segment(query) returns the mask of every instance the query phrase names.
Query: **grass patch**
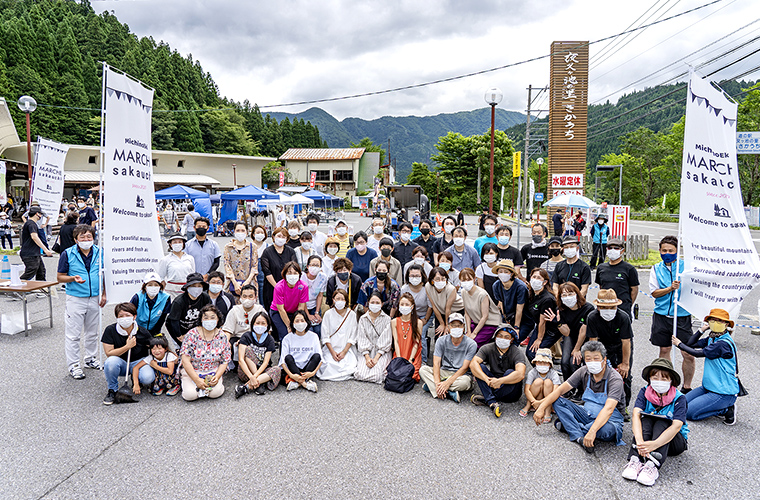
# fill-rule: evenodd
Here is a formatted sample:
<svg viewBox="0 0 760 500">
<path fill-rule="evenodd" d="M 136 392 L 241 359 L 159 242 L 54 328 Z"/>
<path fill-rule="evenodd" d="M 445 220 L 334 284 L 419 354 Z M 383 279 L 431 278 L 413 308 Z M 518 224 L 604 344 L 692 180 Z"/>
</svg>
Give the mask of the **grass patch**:
<svg viewBox="0 0 760 500">
<path fill-rule="evenodd" d="M 629 263 L 634 266 L 653 266 L 662 260 L 659 252 L 655 250 L 649 249 L 649 253 L 647 259 L 633 260 L 628 260 Z"/>
<path fill-rule="evenodd" d="M 0 255 L 17 255 L 18 251 L 20 250 L 20 246 L 18 246 L 13 249 L 14 250 L 0 249 Z"/>
</svg>

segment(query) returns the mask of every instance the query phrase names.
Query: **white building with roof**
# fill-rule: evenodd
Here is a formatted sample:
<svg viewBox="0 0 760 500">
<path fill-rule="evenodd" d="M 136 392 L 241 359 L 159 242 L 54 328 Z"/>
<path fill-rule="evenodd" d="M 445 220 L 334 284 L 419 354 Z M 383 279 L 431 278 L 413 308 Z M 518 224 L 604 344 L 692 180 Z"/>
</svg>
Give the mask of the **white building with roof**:
<svg viewBox="0 0 760 500">
<path fill-rule="evenodd" d="M 373 190 L 374 178 L 379 172 L 380 152 L 368 152 L 363 148 L 291 148 L 278 158 L 289 171 L 294 182 L 302 186 L 308 186 L 313 172 L 315 176 L 315 189 L 329 193 L 340 197 L 353 196 L 360 192 Z"/>
</svg>

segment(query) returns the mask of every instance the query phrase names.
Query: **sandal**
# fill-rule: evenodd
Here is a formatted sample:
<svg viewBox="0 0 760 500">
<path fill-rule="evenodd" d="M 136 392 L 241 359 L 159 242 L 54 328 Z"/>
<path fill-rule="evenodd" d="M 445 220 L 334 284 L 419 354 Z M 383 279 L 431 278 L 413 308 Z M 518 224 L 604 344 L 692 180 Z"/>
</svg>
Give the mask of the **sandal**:
<svg viewBox="0 0 760 500">
<path fill-rule="evenodd" d="M 530 411 L 526 411 L 524 408 L 519 411 L 519 416 L 522 417 L 527 417 L 529 412 Z"/>
<path fill-rule="evenodd" d="M 550 414 L 548 415 L 546 415 L 543 420 L 543 423 L 550 423 L 552 420 L 552 418 Z"/>
</svg>

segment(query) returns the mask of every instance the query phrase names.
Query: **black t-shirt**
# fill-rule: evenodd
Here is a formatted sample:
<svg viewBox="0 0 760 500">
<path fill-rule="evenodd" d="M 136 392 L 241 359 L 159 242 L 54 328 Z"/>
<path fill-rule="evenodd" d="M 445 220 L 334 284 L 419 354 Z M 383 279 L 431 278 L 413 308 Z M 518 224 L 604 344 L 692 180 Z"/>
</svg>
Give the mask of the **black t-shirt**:
<svg viewBox="0 0 760 500">
<path fill-rule="evenodd" d="M 149 344 L 151 337 L 149 331 L 142 327 L 137 327 L 136 332 L 133 328 L 133 333 L 136 337 L 136 345 L 130 350 L 127 350 L 119 356 L 126 361 L 131 350 L 130 361 L 130 362 L 137 361 L 145 357 L 149 354 Z M 105 328 L 104 332 L 101 338 L 101 343 L 109 344 L 118 349 L 125 346 L 128 336 L 121 335 L 117 330 L 117 324 L 111 324 Z"/>
<path fill-rule="evenodd" d="M 434 245 L 434 253 L 437 254 L 447 250 L 453 243 L 453 238 L 446 240 L 445 235 L 437 239 Z"/>
<path fill-rule="evenodd" d="M 521 250 L 521 256 L 527 267 L 528 277 L 533 269 L 539 268 L 541 264 L 549 258 L 548 251 L 548 244 L 533 248 L 530 243 L 523 246 Z"/>
<path fill-rule="evenodd" d="M 533 297 L 529 302 L 527 311 L 535 325 L 539 325 L 540 319 L 544 312 L 550 309 L 556 313 L 557 307 L 555 296 L 548 289 Z M 558 331 L 556 320 L 553 322 L 546 322 L 546 333 L 552 332 L 557 334 Z"/>
<path fill-rule="evenodd" d="M 38 227 L 35 221 L 30 218 L 24 224 L 22 228 L 21 241 L 21 246 L 19 254 L 22 257 L 31 257 L 40 255 L 41 249 L 34 241 L 31 236 L 33 234 L 38 234 Z"/>
<path fill-rule="evenodd" d="M 584 305 L 575 310 L 563 307 L 560 312 L 560 318 L 562 323 L 567 324 L 570 329 L 570 337 L 577 340 L 581 326 L 587 324 L 587 317 L 591 312 L 596 310 L 594 306 L 587 301 Z M 588 331 L 586 336 L 588 337 Z"/>
<path fill-rule="evenodd" d="M 613 358 L 612 354 L 616 353 L 620 354 L 622 347 L 622 340 L 627 339 L 632 339 L 633 335 L 630 319 L 627 314 L 618 307 L 616 315 L 612 320 L 608 322 L 602 318 L 598 310 L 592 311 L 587 318 L 587 324 L 586 337 L 589 339 L 595 338 L 604 344 L 608 351 L 608 357 Z"/>
<path fill-rule="evenodd" d="M 568 282 L 575 284 L 580 289 L 582 285 L 591 285 L 591 271 L 589 265 L 579 259 L 574 264 L 568 264 L 566 260 L 557 263 L 552 278 L 552 283 L 561 284 Z"/>
<path fill-rule="evenodd" d="M 185 335 L 191 329 L 200 324 L 200 313 L 201 309 L 212 302 L 207 293 L 203 292 L 197 299 L 191 300 L 188 294 L 184 293 L 175 299 L 172 304 L 171 311 L 169 315 L 169 320 L 179 321 L 180 329 L 178 336 Z"/>
<path fill-rule="evenodd" d="M 479 223 L 479 229 L 480 231 L 484 231 L 485 230 L 484 226 L 485 222 L 485 218 L 489 215 L 487 214 L 481 214 L 479 217 L 478 221 Z"/>
<path fill-rule="evenodd" d="M 509 369 L 515 369 L 517 364 L 521 363 L 527 366 L 527 362 L 521 349 L 513 342 L 504 354 L 501 356 L 494 341 L 483 346 L 477 351 L 476 356 L 483 360 L 488 366 L 490 370 L 495 377 L 501 377 Z"/>
<path fill-rule="evenodd" d="M 622 261 L 614 266 L 607 262 L 598 266 L 596 274 L 596 283 L 600 285 L 600 289 L 612 289 L 616 292 L 617 298 L 623 302 L 618 308 L 626 312 L 630 318 L 632 305 L 631 294 L 631 287 L 639 286 L 639 279 L 637 269 L 626 261 Z"/>
<path fill-rule="evenodd" d="M 509 245 L 507 248 L 503 249 L 498 247 L 498 256 L 499 260 L 504 259 L 508 259 L 512 260 L 514 266 L 519 266 L 523 265 L 523 259 L 519 250 L 513 246 Z"/>
<path fill-rule="evenodd" d="M 271 334 L 267 334 L 265 338 L 263 338 L 261 343 L 257 342 L 254 334 L 250 330 L 241 336 L 239 341 L 239 345 L 245 345 L 247 349 L 252 349 L 258 361 L 258 365 L 260 366 L 264 359 L 266 352 L 274 353 L 276 347 L 275 342 Z M 270 367 L 272 360 L 270 356 Z"/>
<path fill-rule="evenodd" d="M 235 305 L 237 300 L 234 296 L 227 292 L 223 290 L 217 297 L 214 304 L 219 310 L 222 317 L 222 321 L 224 321 L 231 308 Z"/>
<path fill-rule="evenodd" d="M 432 266 L 433 262 L 433 256 L 436 243 L 438 239 L 431 234 L 426 242 L 422 236 L 417 237 L 412 241 L 415 246 L 420 246 L 424 247 L 428 252 L 427 260 Z"/>
</svg>

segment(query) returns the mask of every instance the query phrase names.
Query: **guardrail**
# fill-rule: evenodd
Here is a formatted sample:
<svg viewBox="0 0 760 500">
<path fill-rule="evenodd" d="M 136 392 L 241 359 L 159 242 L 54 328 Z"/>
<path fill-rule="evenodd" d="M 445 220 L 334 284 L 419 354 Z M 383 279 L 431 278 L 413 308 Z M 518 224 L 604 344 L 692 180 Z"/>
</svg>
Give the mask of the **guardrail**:
<svg viewBox="0 0 760 500">
<path fill-rule="evenodd" d="M 630 215 L 633 217 L 647 218 L 648 217 L 660 217 L 669 218 L 678 221 L 681 215 L 677 214 L 665 214 L 659 213 L 655 214 L 647 213 L 635 213 L 635 212 Z"/>
</svg>

